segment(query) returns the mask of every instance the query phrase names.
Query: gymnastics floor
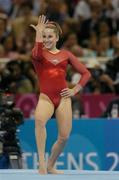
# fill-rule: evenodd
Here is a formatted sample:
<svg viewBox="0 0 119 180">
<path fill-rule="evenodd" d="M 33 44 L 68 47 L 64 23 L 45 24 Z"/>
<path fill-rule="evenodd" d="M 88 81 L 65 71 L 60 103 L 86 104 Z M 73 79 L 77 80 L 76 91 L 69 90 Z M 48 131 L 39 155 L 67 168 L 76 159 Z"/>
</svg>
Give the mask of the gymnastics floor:
<svg viewBox="0 0 119 180">
<path fill-rule="evenodd" d="M 8 169 L 10 170 L 0 170 L 0 180 L 119 180 L 119 172 L 115 171 L 85 171 L 69 170 L 65 170 L 63 175 L 50 175 L 52 174 L 44 175 L 40 175 L 37 170 L 14 170 Z"/>
</svg>

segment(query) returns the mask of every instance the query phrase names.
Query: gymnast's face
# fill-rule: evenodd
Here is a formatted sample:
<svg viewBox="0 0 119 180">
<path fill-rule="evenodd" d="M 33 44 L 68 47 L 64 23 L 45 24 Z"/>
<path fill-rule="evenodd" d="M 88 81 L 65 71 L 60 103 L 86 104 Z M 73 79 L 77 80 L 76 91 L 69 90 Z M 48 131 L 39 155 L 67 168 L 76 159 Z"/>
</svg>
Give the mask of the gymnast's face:
<svg viewBox="0 0 119 180">
<path fill-rule="evenodd" d="M 46 49 L 47 48 L 49 50 L 55 50 L 56 49 L 56 45 L 59 38 L 58 37 L 55 31 L 54 30 L 54 29 L 49 28 L 45 28 L 43 32 L 43 43 Z"/>
</svg>

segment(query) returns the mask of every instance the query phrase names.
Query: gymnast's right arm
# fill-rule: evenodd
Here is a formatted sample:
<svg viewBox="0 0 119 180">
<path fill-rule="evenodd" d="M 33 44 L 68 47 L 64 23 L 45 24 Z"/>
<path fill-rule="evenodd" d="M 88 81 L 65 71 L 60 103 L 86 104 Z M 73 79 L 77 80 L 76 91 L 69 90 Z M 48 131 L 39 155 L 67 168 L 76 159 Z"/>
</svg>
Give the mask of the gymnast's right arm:
<svg viewBox="0 0 119 180">
<path fill-rule="evenodd" d="M 32 58 L 35 60 L 40 60 L 40 59 L 42 56 L 43 42 L 43 40 L 42 33 L 45 27 L 46 22 L 47 24 L 46 17 L 44 15 L 40 15 L 42 16 L 39 16 L 38 23 L 36 26 L 32 24 L 30 25 L 36 32 L 35 44 L 33 49 L 32 50 Z"/>
<path fill-rule="evenodd" d="M 43 46 L 42 42 L 35 42 L 35 44 L 32 50 L 32 59 L 35 60 L 41 60 L 42 56 L 42 52 Z"/>
</svg>

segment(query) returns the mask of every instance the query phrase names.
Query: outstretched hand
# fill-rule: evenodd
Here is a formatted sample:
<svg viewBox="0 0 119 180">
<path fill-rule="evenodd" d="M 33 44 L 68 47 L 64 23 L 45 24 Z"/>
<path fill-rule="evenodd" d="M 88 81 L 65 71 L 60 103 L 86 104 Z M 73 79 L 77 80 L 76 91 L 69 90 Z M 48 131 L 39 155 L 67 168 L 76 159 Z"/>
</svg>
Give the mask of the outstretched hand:
<svg viewBox="0 0 119 180">
<path fill-rule="evenodd" d="M 36 26 L 32 24 L 29 26 L 31 27 L 36 31 L 42 31 L 45 27 L 45 26 L 48 22 L 48 20 L 47 20 L 45 15 L 40 15 L 38 19 L 38 24 Z"/>
</svg>

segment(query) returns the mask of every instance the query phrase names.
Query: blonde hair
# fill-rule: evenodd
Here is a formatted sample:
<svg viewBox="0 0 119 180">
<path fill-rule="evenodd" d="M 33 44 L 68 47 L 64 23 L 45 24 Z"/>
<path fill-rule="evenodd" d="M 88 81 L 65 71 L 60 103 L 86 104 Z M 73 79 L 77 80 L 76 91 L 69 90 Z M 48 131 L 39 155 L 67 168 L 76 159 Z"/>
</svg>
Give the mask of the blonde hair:
<svg viewBox="0 0 119 180">
<path fill-rule="evenodd" d="M 59 37 L 61 36 L 62 32 L 62 30 L 59 24 L 53 21 L 49 21 L 46 25 L 45 29 L 46 28 L 49 28 L 54 30 L 55 34 Z"/>
</svg>

